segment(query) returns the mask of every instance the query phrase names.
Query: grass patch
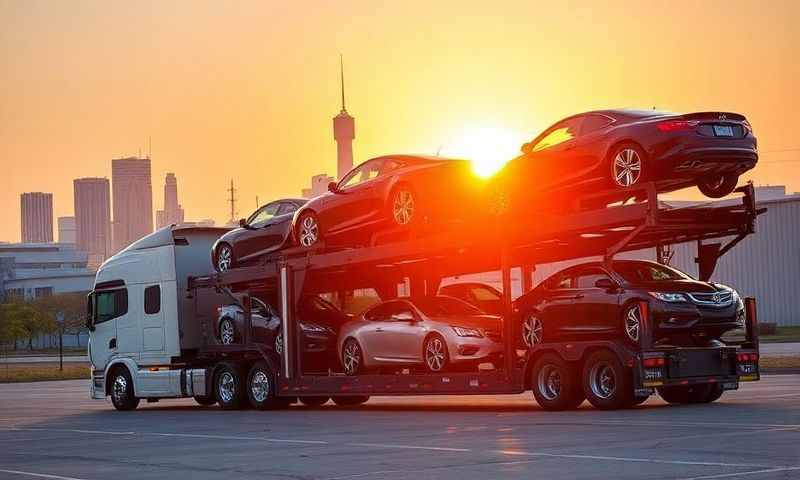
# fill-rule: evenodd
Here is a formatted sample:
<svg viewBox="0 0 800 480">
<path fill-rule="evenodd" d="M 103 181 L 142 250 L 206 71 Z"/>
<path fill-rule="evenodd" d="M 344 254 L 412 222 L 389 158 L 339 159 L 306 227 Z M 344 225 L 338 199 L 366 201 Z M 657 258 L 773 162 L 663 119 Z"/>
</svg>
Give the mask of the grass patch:
<svg viewBox="0 0 800 480">
<path fill-rule="evenodd" d="M 759 339 L 761 343 L 777 343 L 796 342 L 800 342 L 800 326 L 786 326 L 782 327 L 777 327 L 775 335 L 761 335 Z"/>
<path fill-rule="evenodd" d="M 59 364 L 57 363 L 5 364 L 0 366 L 0 383 L 8 383 L 61 380 L 84 379 L 88 379 L 90 376 L 88 363 L 73 363 L 75 362 L 64 363 L 63 371 L 59 371 Z"/>
<path fill-rule="evenodd" d="M 759 360 L 759 365 L 761 369 L 800 369 L 800 356 L 762 357 Z"/>
</svg>

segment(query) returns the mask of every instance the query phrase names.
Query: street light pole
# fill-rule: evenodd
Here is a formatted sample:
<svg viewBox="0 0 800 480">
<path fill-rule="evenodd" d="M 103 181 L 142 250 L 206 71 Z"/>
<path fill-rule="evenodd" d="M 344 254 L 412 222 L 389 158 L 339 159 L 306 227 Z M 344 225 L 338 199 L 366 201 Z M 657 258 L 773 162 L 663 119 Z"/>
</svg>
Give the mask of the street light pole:
<svg viewBox="0 0 800 480">
<path fill-rule="evenodd" d="M 64 313 L 59 311 L 56 315 L 56 320 L 58 325 L 59 337 L 59 371 L 63 373 L 63 345 L 64 317 Z"/>
</svg>

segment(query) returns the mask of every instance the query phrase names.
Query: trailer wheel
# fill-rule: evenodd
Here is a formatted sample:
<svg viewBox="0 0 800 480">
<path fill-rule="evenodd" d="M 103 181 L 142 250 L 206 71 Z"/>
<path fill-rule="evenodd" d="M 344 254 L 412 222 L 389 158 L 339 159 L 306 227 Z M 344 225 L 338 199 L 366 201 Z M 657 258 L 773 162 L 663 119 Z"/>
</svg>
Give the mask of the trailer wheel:
<svg viewBox="0 0 800 480">
<path fill-rule="evenodd" d="M 194 399 L 199 405 L 204 406 L 209 406 L 213 405 L 218 401 L 212 396 L 195 396 Z"/>
<path fill-rule="evenodd" d="M 239 366 L 233 363 L 225 362 L 218 367 L 215 377 L 214 391 L 216 400 L 222 409 L 230 410 L 240 408 L 244 395 L 244 388 L 242 375 Z"/>
<path fill-rule="evenodd" d="M 615 353 L 607 350 L 601 350 L 593 353 L 585 361 L 582 374 L 582 382 L 584 393 L 591 404 L 598 409 L 612 409 L 627 408 L 634 405 L 634 394 L 632 382 L 632 376 L 629 370 L 624 367 Z"/>
<path fill-rule="evenodd" d="M 367 402 L 371 398 L 365 395 L 363 396 L 355 395 L 357 396 L 337 396 L 331 397 L 334 403 L 339 406 L 353 406 L 360 405 Z"/>
<path fill-rule="evenodd" d="M 251 406 L 256 409 L 265 410 L 284 408 L 288 406 L 288 402 L 281 398 L 277 397 L 277 391 L 274 372 L 270 366 L 264 361 L 258 361 L 251 367 L 248 375 L 247 388 L 247 395 Z"/>
<path fill-rule="evenodd" d="M 318 407 L 324 405 L 331 398 L 322 396 L 323 397 L 311 396 L 299 396 L 299 401 L 303 404 L 307 406 L 314 407 Z"/>
<path fill-rule="evenodd" d="M 659 395 L 667 402 L 673 404 L 687 404 L 710 403 L 720 398 L 722 394 L 722 390 L 720 386 L 716 384 L 698 384 L 696 385 L 682 386 L 662 387 L 658 389 Z"/>
<path fill-rule="evenodd" d="M 113 406 L 118 410 L 123 411 L 133 410 L 138 406 L 140 399 L 135 396 L 133 382 L 130 373 L 126 367 L 116 367 L 110 376 L 111 383 L 110 392 Z"/>
<path fill-rule="evenodd" d="M 538 404 L 545 410 L 563 410 L 576 408 L 585 400 L 577 379 L 577 375 L 567 362 L 557 355 L 551 353 L 547 353 L 540 356 L 536 361 L 532 370 L 532 390 Z"/>
</svg>

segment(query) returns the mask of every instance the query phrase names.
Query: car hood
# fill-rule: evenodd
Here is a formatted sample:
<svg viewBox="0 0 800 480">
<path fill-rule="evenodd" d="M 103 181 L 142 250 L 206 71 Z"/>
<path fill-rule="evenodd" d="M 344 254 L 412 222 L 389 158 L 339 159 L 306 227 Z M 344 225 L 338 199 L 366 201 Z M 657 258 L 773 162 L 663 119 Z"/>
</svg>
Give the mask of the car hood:
<svg viewBox="0 0 800 480">
<path fill-rule="evenodd" d="M 657 292 L 677 292 L 692 293 L 696 292 L 701 293 L 713 293 L 722 290 L 709 283 L 700 281 L 686 279 L 688 280 L 658 281 L 660 282 L 645 282 L 636 284 L 634 288 Z"/>
</svg>

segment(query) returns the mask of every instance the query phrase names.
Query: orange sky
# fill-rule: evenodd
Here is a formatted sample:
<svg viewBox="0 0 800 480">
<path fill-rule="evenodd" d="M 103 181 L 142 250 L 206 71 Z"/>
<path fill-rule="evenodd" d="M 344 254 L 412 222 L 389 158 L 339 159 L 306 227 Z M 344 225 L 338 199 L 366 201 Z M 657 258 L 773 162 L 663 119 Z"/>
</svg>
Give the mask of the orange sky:
<svg viewBox="0 0 800 480">
<path fill-rule="evenodd" d="M 19 241 L 19 194 L 25 191 L 53 191 L 56 216 L 72 214 L 72 178 L 111 175 L 111 158 L 146 152 L 148 135 L 153 137 L 154 207 L 162 208 L 164 173 L 175 171 L 187 219 L 228 219 L 225 187 L 232 176 L 239 187 L 239 217 L 250 213 L 259 199 L 298 195 L 312 174 L 336 170 L 330 118 L 338 112 L 338 53 L 344 53 L 349 110 L 356 119 L 355 162 L 390 152 L 465 154 L 465 139 L 481 131 L 503 132 L 496 137 L 509 140 L 497 150 L 512 152 L 553 121 L 575 112 L 608 107 L 653 107 L 677 111 L 722 110 L 745 113 L 753 123 L 762 153 L 761 162 L 750 176 L 758 183 L 787 184 L 790 190 L 800 190 L 800 94 L 796 93 L 800 71 L 800 1 L 611 2 L 374 2 L 67 1 L 0 0 L 0 161 L 2 165 L 0 240 Z"/>
</svg>

